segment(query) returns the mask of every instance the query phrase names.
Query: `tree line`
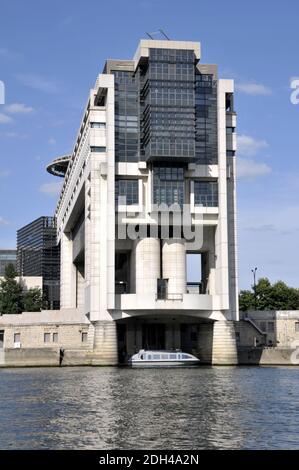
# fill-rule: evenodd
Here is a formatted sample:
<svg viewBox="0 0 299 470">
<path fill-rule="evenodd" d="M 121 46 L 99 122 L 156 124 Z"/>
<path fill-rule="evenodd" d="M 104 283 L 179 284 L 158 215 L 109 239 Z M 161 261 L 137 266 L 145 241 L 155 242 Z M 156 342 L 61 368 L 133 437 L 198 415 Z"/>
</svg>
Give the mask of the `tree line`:
<svg viewBox="0 0 299 470">
<path fill-rule="evenodd" d="M 255 286 L 252 286 L 252 290 L 241 290 L 239 297 L 239 308 L 241 311 L 256 310 L 299 310 L 299 289 L 287 286 L 283 281 L 278 281 L 272 284 L 271 283 L 268 278 L 260 278 Z"/>
<path fill-rule="evenodd" d="M 17 314 L 26 311 L 40 311 L 43 307 L 43 296 L 40 288 L 31 288 L 24 292 L 21 285 L 17 282 L 16 278 L 18 275 L 13 264 L 8 264 L 5 268 L 5 272 L 4 279 L 0 280 L 0 314 Z"/>
</svg>

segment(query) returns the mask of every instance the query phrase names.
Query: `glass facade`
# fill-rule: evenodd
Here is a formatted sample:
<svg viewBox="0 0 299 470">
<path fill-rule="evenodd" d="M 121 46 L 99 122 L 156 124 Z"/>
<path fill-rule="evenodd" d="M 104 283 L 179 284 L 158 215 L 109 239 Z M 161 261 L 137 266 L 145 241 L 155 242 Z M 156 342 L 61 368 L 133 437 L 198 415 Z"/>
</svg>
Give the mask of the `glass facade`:
<svg viewBox="0 0 299 470">
<path fill-rule="evenodd" d="M 18 273 L 22 276 L 43 276 L 43 292 L 47 308 L 54 309 L 59 308 L 60 300 L 59 288 L 60 272 L 60 252 L 56 237 L 56 220 L 52 217 L 41 217 L 17 231 L 17 267 Z"/>
<path fill-rule="evenodd" d="M 119 200 L 119 198 L 125 198 L 126 202 L 124 203 L 127 205 L 137 205 L 139 201 L 138 194 L 138 180 L 136 179 L 116 179 L 115 184 L 115 201 L 116 205 L 118 204 Z M 120 204 L 122 204 L 122 201 L 120 201 Z"/>
<path fill-rule="evenodd" d="M 0 250 L 0 277 L 5 275 L 5 267 L 9 264 L 13 264 L 16 269 L 17 250 L 11 250 L 7 249 L 9 250 Z"/>
<path fill-rule="evenodd" d="M 195 149 L 196 163 L 201 164 L 217 164 L 218 160 L 217 156 L 218 152 L 217 131 L 217 81 L 213 79 L 213 75 L 205 74 L 196 73 L 195 92 L 195 128 Z"/>
<path fill-rule="evenodd" d="M 149 60 L 146 68 L 140 70 L 140 89 L 142 124 L 142 145 L 146 159 L 153 158 L 174 158 L 185 159 L 194 157 L 195 153 L 195 58 L 193 50 L 149 49 Z"/>
<path fill-rule="evenodd" d="M 218 207 L 218 182 L 214 181 L 194 181 L 194 204 L 206 207 Z"/>
<path fill-rule="evenodd" d="M 177 166 L 153 166 L 153 203 L 158 205 L 165 204 L 169 206 L 173 204 L 179 204 L 181 207 L 184 203 L 184 168 Z"/>
<path fill-rule="evenodd" d="M 136 78 L 133 72 L 127 71 L 111 71 L 115 79 L 115 160 L 121 162 L 137 162 L 139 154 L 139 88 L 138 77 Z"/>
<path fill-rule="evenodd" d="M 194 51 L 190 50 L 149 48 L 149 57 L 141 60 L 136 71 L 120 70 L 110 70 L 115 78 L 115 153 L 116 161 L 123 162 L 136 162 L 140 160 L 158 160 L 163 161 L 175 158 L 178 161 L 188 162 L 192 161 L 201 164 L 217 164 L 218 145 L 217 140 L 217 79 L 210 73 L 200 73 Z"/>
</svg>

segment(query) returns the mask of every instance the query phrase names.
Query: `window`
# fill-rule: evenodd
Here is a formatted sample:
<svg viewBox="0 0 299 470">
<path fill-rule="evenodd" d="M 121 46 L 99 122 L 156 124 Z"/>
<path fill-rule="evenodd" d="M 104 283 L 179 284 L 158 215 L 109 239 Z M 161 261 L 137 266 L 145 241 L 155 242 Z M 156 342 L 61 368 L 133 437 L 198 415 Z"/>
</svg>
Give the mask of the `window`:
<svg viewBox="0 0 299 470">
<path fill-rule="evenodd" d="M 299 332 L 299 322 L 295 322 L 295 332 Z"/>
<path fill-rule="evenodd" d="M 194 204 L 199 205 L 205 207 L 218 207 L 218 183 L 213 181 L 194 181 Z"/>
<path fill-rule="evenodd" d="M 88 333 L 86 332 L 82 332 L 81 337 L 82 344 L 83 343 L 87 343 Z"/>
<path fill-rule="evenodd" d="M 156 360 L 160 360 L 160 355 L 158 354 L 153 354 L 153 359 Z"/>
<path fill-rule="evenodd" d="M 138 186 L 138 179 L 116 179 L 115 184 L 115 202 L 117 206 L 117 204 L 126 205 L 137 205 L 139 201 Z"/>
<path fill-rule="evenodd" d="M 175 204 L 182 206 L 184 203 L 184 168 L 175 166 L 156 166 L 153 170 L 153 203 L 158 205 L 165 204 L 168 206 Z"/>
<path fill-rule="evenodd" d="M 270 333 L 274 333 L 274 322 L 268 322 L 268 332 Z"/>
<path fill-rule="evenodd" d="M 168 360 L 169 357 L 168 354 L 162 354 L 161 357 L 162 360 Z"/>
<path fill-rule="evenodd" d="M 112 70 L 111 72 L 115 78 L 115 160 L 125 162 L 137 162 L 139 153 L 139 141 L 140 137 L 139 132 L 139 80 L 132 71 L 122 71 Z"/>
<path fill-rule="evenodd" d="M 91 152 L 95 152 L 102 153 L 106 152 L 106 147 L 98 146 L 91 146 L 90 148 Z"/>
<path fill-rule="evenodd" d="M 0 330 L 0 349 L 3 349 L 4 345 L 4 330 Z"/>
<path fill-rule="evenodd" d="M 58 343 L 58 333 L 53 333 L 53 337 L 52 340 L 53 338 L 53 343 Z"/>
<path fill-rule="evenodd" d="M 211 74 L 203 74 L 198 71 L 195 78 L 195 150 L 196 162 L 202 164 L 216 164 L 218 160 L 217 118 L 217 82 Z"/>
<path fill-rule="evenodd" d="M 90 127 L 93 128 L 101 128 L 105 129 L 106 127 L 106 123 L 92 122 L 90 122 Z"/>
<path fill-rule="evenodd" d="M 44 343 L 50 343 L 51 338 L 51 334 L 49 333 L 44 333 Z"/>
<path fill-rule="evenodd" d="M 159 300 L 163 300 L 167 299 L 168 283 L 168 279 L 159 278 L 158 280 L 157 278 L 157 299 Z"/>
<path fill-rule="evenodd" d="M 19 333 L 15 333 L 14 336 L 14 343 L 20 343 L 21 338 L 21 334 Z"/>
</svg>

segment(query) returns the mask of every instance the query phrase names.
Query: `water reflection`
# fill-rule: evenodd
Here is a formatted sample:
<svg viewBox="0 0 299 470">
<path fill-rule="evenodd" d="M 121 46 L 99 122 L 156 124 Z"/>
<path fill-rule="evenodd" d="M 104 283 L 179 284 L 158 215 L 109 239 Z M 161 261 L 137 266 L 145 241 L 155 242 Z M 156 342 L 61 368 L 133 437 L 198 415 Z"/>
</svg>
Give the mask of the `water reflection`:
<svg viewBox="0 0 299 470">
<path fill-rule="evenodd" d="M 265 448 L 298 448 L 299 421 L 299 368 L 228 368 L 217 368 L 142 370 L 107 368 L 0 369 L 0 448 L 35 449 L 49 448 L 92 449 L 162 449 Z"/>
</svg>

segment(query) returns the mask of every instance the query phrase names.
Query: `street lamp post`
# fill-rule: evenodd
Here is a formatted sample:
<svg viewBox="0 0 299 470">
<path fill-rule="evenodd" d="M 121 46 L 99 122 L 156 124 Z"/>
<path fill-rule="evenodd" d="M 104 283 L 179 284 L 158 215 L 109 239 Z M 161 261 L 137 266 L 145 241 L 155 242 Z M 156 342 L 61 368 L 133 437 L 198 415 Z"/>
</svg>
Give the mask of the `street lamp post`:
<svg viewBox="0 0 299 470">
<path fill-rule="evenodd" d="M 256 277 L 257 267 L 253 268 L 255 269 L 251 269 L 251 271 L 253 274 L 253 278 L 254 282 L 253 286 L 254 290 L 254 300 L 255 310 L 257 310 L 257 301 L 256 284 Z"/>
</svg>

